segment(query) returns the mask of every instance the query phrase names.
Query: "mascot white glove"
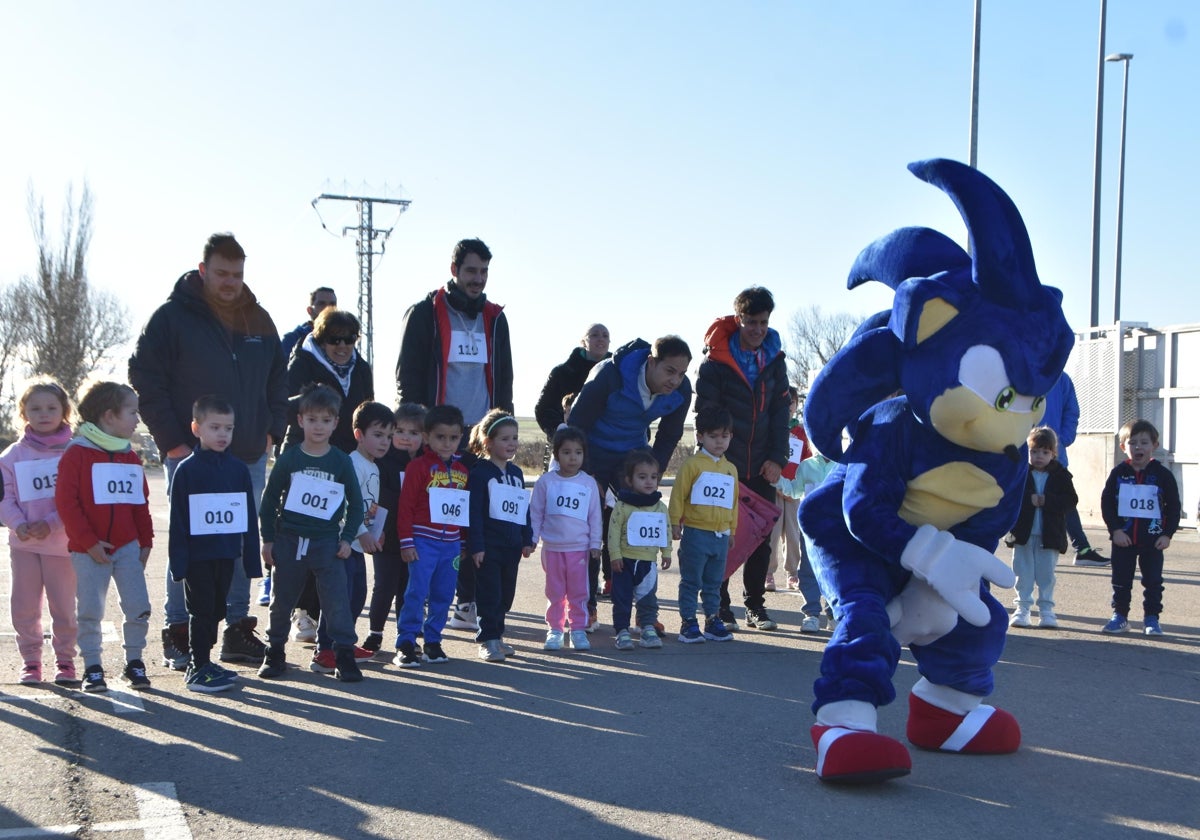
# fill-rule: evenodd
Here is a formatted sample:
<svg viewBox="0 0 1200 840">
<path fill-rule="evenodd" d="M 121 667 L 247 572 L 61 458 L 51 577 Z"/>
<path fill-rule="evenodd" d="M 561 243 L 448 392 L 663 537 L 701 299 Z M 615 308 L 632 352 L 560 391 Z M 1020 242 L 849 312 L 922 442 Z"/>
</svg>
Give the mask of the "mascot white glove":
<svg viewBox="0 0 1200 840">
<path fill-rule="evenodd" d="M 932 525 L 926 524 L 919 527 L 916 533 L 906 546 L 900 558 L 901 565 L 912 572 L 917 579 L 927 584 L 951 606 L 958 615 L 973 625 L 981 627 L 987 625 L 990 619 L 989 609 L 979 596 L 980 578 L 985 579 L 1004 588 L 1011 588 L 1015 582 L 1015 575 L 1007 565 L 993 554 L 973 544 L 956 539 L 951 533 L 939 530 Z"/>
<path fill-rule="evenodd" d="M 903 647 L 912 644 L 927 645 L 947 634 L 957 625 L 959 614 L 927 584 L 913 577 L 898 596 L 886 605 L 893 635 Z"/>
</svg>

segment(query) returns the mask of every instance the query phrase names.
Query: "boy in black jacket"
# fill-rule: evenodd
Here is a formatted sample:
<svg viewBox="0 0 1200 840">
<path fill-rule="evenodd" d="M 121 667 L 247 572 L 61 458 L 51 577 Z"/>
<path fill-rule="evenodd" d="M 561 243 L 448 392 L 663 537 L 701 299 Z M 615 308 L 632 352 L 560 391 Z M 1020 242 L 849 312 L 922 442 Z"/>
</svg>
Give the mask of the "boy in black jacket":
<svg viewBox="0 0 1200 840">
<path fill-rule="evenodd" d="M 1051 428 L 1043 426 L 1032 430 L 1027 438 L 1029 466 L 1020 514 L 1005 544 L 1013 548 L 1013 568 L 1016 575 L 1017 596 L 1009 626 L 1029 627 L 1034 585 L 1038 588 L 1039 627 L 1055 629 L 1058 625 L 1054 611 L 1055 568 L 1059 555 L 1067 551 L 1066 515 L 1076 505 L 1078 500 L 1070 472 L 1057 461 L 1057 436 Z"/>
<path fill-rule="evenodd" d="M 1159 622 L 1162 605 L 1163 581 L 1163 551 L 1168 548 L 1179 524 L 1181 508 L 1177 483 L 1171 471 L 1152 457 L 1159 444 L 1159 431 L 1148 421 L 1140 419 L 1125 423 L 1119 433 L 1120 446 L 1128 459 L 1112 469 L 1101 496 L 1101 508 L 1104 521 L 1111 534 L 1113 549 L 1111 578 L 1113 616 L 1103 628 L 1104 633 L 1122 633 L 1129 629 L 1128 619 L 1135 567 L 1140 566 L 1143 586 L 1144 632 L 1148 637 L 1163 635 Z"/>
<path fill-rule="evenodd" d="M 217 624 L 226 617 L 226 602 L 236 560 L 240 556 L 247 578 L 261 577 L 259 538 L 250 473 L 246 464 L 227 451 L 233 438 L 234 410 L 230 402 L 216 396 L 202 396 L 194 403 L 191 430 L 200 442 L 193 452 L 177 466 L 170 490 L 169 563 L 172 579 L 183 582 L 184 598 L 189 618 L 190 659 L 185 672 L 185 685 L 190 690 L 210 693 L 231 689 L 237 674 L 211 662 L 211 650 L 217 639 Z"/>
</svg>

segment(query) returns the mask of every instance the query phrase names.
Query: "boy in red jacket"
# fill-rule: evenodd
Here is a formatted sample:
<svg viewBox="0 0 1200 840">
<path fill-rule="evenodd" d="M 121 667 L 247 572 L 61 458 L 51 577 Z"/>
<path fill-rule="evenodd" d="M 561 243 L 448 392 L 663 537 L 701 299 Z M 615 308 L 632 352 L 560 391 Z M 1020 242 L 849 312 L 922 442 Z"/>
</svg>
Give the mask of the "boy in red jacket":
<svg viewBox="0 0 1200 840">
<path fill-rule="evenodd" d="M 153 541 L 153 529 L 147 501 L 148 487 L 140 458 L 129 443 L 138 423 L 138 397 L 130 387 L 116 382 L 99 382 L 91 387 L 77 405 L 82 422 L 60 461 L 54 499 L 66 533 L 77 580 L 78 643 L 85 667 L 82 689 L 91 693 L 108 690 L 102 665 L 101 626 L 109 584 L 115 580 L 124 617 L 123 634 L 126 662 L 123 678 L 134 689 L 143 690 L 151 686 L 142 660 L 151 609 L 144 574 Z"/>
</svg>

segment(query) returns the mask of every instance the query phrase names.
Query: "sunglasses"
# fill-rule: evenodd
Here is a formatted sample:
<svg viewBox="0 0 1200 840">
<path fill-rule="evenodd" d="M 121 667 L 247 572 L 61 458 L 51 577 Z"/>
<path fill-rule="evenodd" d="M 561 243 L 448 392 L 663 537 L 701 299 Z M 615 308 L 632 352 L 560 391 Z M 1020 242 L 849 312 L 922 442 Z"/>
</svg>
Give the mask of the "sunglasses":
<svg viewBox="0 0 1200 840">
<path fill-rule="evenodd" d="M 330 345 L 343 345 L 352 346 L 356 344 L 359 338 L 358 334 L 348 336 L 328 336 L 323 339 L 322 343 Z"/>
</svg>

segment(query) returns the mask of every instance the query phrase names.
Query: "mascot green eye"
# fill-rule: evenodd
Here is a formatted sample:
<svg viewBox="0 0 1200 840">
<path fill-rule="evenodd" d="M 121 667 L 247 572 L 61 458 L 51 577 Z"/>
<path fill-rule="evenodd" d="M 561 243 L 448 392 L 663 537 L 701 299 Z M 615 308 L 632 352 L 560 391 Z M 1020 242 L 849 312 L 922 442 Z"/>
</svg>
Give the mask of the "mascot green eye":
<svg viewBox="0 0 1200 840">
<path fill-rule="evenodd" d="M 1006 411 L 1011 407 L 1015 400 L 1017 395 L 1016 389 L 1010 386 L 1003 389 L 997 396 L 994 402 L 996 409 L 1000 411 Z"/>
<path fill-rule="evenodd" d="M 1045 402 L 1045 398 L 1040 396 L 1034 398 L 1032 405 L 1033 411 L 1037 411 Z"/>
</svg>

